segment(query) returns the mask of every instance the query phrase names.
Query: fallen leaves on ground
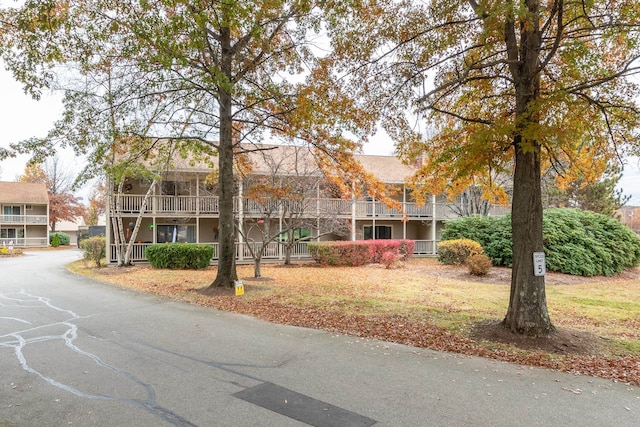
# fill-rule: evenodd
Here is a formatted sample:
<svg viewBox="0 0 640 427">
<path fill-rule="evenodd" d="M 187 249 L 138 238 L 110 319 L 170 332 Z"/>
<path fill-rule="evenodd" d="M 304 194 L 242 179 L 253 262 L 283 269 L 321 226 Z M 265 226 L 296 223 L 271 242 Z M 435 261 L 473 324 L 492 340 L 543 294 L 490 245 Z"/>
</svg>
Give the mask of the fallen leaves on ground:
<svg viewBox="0 0 640 427">
<path fill-rule="evenodd" d="M 208 289 L 207 296 L 202 292 L 215 277 L 215 268 L 198 271 L 155 270 L 147 267 L 92 269 L 90 275 L 109 282 L 183 301 L 226 311 L 254 316 L 271 322 L 318 329 L 372 339 L 376 339 L 436 350 L 490 358 L 524 365 L 535 366 L 606 378 L 640 386 L 640 356 L 633 352 L 621 355 L 612 355 L 609 341 L 591 333 L 594 320 L 562 311 L 562 323 L 582 330 L 560 328 L 552 337 L 532 338 L 513 335 L 494 320 L 505 314 L 508 293 L 509 270 L 493 268 L 491 279 L 470 277 L 463 267 L 442 266 L 433 260 L 412 260 L 405 269 L 389 270 L 372 266 L 353 268 L 321 268 L 313 264 L 288 268 L 266 264 L 261 268 L 265 276 L 259 280 L 251 278 L 251 267 L 239 266 L 238 273 L 245 283 L 245 295 L 237 298 L 231 289 Z M 562 286 L 588 285 L 592 288 L 616 286 L 633 295 L 640 295 L 640 270 L 636 269 L 614 278 L 582 278 L 551 274 L 546 283 Z M 637 341 L 637 315 L 631 318 L 611 319 L 618 336 Z M 454 315 L 454 327 L 439 325 L 440 316 Z M 463 328 L 457 318 L 461 313 L 471 319 Z"/>
</svg>

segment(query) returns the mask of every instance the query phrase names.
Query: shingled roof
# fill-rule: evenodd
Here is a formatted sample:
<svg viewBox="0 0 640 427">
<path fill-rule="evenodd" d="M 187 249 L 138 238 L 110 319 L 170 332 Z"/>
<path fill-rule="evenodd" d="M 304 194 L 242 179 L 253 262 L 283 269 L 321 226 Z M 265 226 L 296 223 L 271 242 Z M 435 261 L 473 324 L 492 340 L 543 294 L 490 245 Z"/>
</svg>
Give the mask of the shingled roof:
<svg viewBox="0 0 640 427">
<path fill-rule="evenodd" d="M 398 157 L 394 156 L 366 155 L 359 154 L 354 156 L 366 170 L 374 174 L 377 179 L 385 183 L 396 184 L 404 183 L 405 181 L 415 173 L 415 169 L 403 163 Z"/>
<path fill-rule="evenodd" d="M 268 174 L 273 172 L 273 163 L 278 165 L 277 169 L 279 174 L 286 175 L 295 175 L 299 173 L 306 175 L 315 175 L 320 173 L 314 157 L 313 149 L 307 146 L 264 144 L 247 144 L 242 147 L 247 150 L 246 155 L 252 166 L 252 172 L 256 174 Z M 382 182 L 398 184 L 403 183 L 415 173 L 415 169 L 405 164 L 396 156 L 386 156 L 357 154 L 353 157 L 368 171 L 372 173 Z M 200 160 L 196 161 L 190 156 L 183 158 L 177 155 L 171 160 L 170 170 L 174 172 L 195 172 L 206 173 L 210 172 L 212 166 L 217 167 L 218 160 L 217 156 L 211 156 L 208 164 Z"/>
<path fill-rule="evenodd" d="M 0 203 L 35 204 L 48 204 L 49 201 L 47 189 L 45 184 L 14 182 L 0 182 Z"/>
</svg>

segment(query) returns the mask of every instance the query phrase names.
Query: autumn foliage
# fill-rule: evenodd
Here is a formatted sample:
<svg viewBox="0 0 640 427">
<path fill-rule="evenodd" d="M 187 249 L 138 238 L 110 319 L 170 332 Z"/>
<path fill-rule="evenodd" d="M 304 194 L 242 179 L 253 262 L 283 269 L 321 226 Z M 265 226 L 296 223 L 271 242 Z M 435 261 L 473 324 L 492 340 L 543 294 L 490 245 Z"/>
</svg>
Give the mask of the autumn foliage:
<svg viewBox="0 0 640 427">
<path fill-rule="evenodd" d="M 473 240 L 465 238 L 462 239 L 448 240 L 440 242 L 438 246 L 438 260 L 443 263 L 449 265 L 460 264 L 464 264 L 470 256 L 484 253 L 482 246 L 477 242 Z"/>
<path fill-rule="evenodd" d="M 97 236 L 87 239 L 83 240 L 80 244 L 80 246 L 83 251 L 84 260 L 93 262 L 96 267 L 101 268 L 101 259 L 105 257 L 106 245 L 106 240 L 104 237 Z"/>
<path fill-rule="evenodd" d="M 375 263 L 384 263 L 385 257 L 389 259 L 389 253 L 393 255 L 395 259 L 402 260 L 407 260 L 413 253 L 415 242 L 411 240 L 385 240 L 344 241 L 309 243 L 308 246 L 312 258 L 321 264 L 335 266 L 358 266 Z"/>
<path fill-rule="evenodd" d="M 466 259 L 465 263 L 469 270 L 470 274 L 477 276 L 484 276 L 488 274 L 492 265 L 491 259 L 486 255 L 482 253 L 478 253 L 470 256 Z"/>
</svg>

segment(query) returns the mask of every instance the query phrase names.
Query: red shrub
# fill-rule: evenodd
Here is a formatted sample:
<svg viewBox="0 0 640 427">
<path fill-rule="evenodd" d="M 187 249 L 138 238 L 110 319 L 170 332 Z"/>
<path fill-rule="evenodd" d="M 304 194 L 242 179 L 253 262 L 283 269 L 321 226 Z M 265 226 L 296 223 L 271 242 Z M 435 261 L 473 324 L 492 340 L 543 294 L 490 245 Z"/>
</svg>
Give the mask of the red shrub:
<svg viewBox="0 0 640 427">
<path fill-rule="evenodd" d="M 394 255 L 395 258 L 403 261 L 409 258 L 413 253 L 415 242 L 410 240 L 363 240 L 359 241 L 349 241 L 327 242 L 309 243 L 308 246 L 310 254 L 317 262 L 328 265 L 358 266 L 373 263 L 383 263 L 383 255 L 388 252 Z"/>
</svg>

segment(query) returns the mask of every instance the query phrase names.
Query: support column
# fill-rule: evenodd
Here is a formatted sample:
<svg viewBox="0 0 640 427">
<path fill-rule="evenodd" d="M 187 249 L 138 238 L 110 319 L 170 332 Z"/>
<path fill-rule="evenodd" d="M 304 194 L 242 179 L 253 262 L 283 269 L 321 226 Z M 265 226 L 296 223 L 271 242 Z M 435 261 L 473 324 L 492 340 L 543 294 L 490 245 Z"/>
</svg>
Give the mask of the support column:
<svg viewBox="0 0 640 427">
<path fill-rule="evenodd" d="M 352 198 L 351 215 L 351 230 L 352 228 L 351 237 L 351 241 L 355 241 L 356 239 L 356 225 L 357 227 L 356 218 L 356 211 L 357 213 L 356 204 L 355 193 L 356 192 L 352 191 L 352 195 L 351 200 Z"/>
<path fill-rule="evenodd" d="M 244 232 L 244 214 L 243 191 L 243 182 L 239 179 L 238 186 L 238 228 Z M 239 253 L 237 255 L 239 260 L 244 260 L 244 239 L 242 233 L 238 232 L 237 234 L 238 244 L 237 249 Z"/>
<path fill-rule="evenodd" d="M 321 201 L 320 195 L 321 197 L 320 188 L 320 181 L 317 181 L 316 184 L 316 236 L 317 234 L 316 241 L 319 242 L 320 240 L 320 233 L 321 235 L 320 226 L 321 211 L 320 207 Z"/>
<path fill-rule="evenodd" d="M 432 250 L 432 254 L 435 255 L 437 254 L 437 228 L 436 199 L 436 195 L 432 195 L 432 221 L 431 230 Z"/>
<path fill-rule="evenodd" d="M 375 240 L 377 239 L 376 234 L 376 219 L 377 215 L 376 208 L 376 202 L 375 198 L 372 198 L 372 239 Z"/>
<path fill-rule="evenodd" d="M 282 216 L 282 212 L 279 217 L 279 234 L 277 242 L 278 244 L 278 257 L 281 261 L 282 260 L 284 259 L 282 250 L 282 246 L 281 242 L 282 236 L 283 226 L 282 228 L 283 223 Z"/>
<path fill-rule="evenodd" d="M 402 215 L 402 219 L 401 219 L 403 226 L 403 239 L 407 239 L 407 231 L 406 210 L 406 186 L 407 185 L 403 184 L 403 200 Z"/>
</svg>

